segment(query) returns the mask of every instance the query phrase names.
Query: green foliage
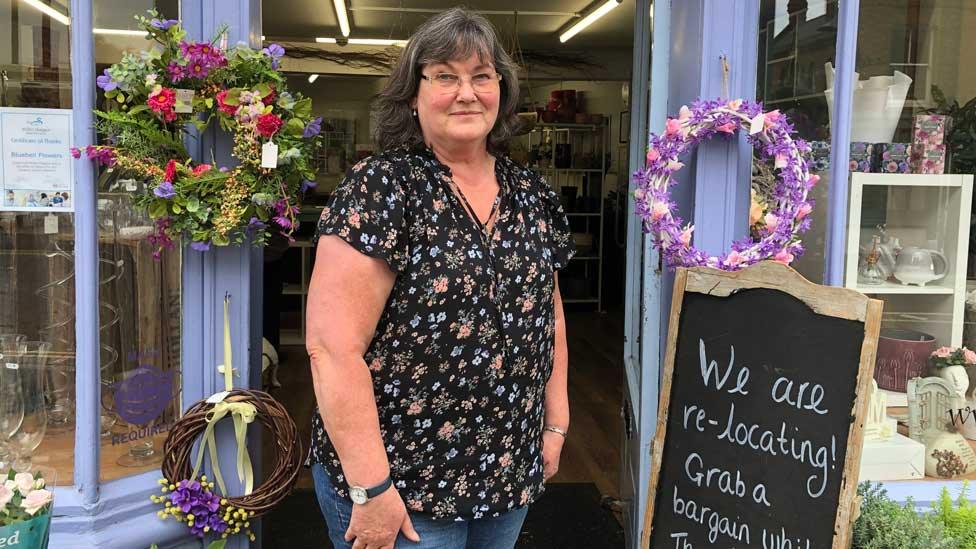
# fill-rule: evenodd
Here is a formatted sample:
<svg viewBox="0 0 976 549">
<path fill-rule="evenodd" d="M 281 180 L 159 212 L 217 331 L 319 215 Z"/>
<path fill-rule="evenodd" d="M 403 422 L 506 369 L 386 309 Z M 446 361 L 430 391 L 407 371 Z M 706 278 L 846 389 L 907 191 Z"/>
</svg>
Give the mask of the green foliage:
<svg viewBox="0 0 976 549">
<path fill-rule="evenodd" d="M 853 528 L 852 549 L 955 549 L 959 547 L 956 541 L 947 535 L 943 521 L 934 513 L 918 513 L 910 501 L 904 506 L 890 500 L 886 492 L 879 484 L 861 483 L 858 487 L 858 495 L 862 498 L 859 516 Z"/>
<path fill-rule="evenodd" d="M 935 512 L 945 526 L 946 534 L 952 537 L 957 542 L 960 549 L 976 549 L 976 506 L 972 505 L 966 496 L 968 489 L 968 481 L 965 481 L 959 496 L 955 502 L 951 499 L 947 488 L 943 488 L 940 498 L 934 505 Z"/>
</svg>

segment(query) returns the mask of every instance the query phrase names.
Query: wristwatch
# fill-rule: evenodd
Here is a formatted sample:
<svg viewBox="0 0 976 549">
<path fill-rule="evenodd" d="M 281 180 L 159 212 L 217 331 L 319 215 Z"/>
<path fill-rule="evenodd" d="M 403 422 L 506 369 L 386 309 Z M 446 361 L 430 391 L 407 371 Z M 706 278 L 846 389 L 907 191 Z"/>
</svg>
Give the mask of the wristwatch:
<svg viewBox="0 0 976 549">
<path fill-rule="evenodd" d="M 367 488 L 356 486 L 350 486 L 349 491 L 350 497 L 354 504 L 365 504 L 370 500 L 380 495 L 392 486 L 392 479 L 388 476 L 385 480 L 375 487 Z"/>
</svg>

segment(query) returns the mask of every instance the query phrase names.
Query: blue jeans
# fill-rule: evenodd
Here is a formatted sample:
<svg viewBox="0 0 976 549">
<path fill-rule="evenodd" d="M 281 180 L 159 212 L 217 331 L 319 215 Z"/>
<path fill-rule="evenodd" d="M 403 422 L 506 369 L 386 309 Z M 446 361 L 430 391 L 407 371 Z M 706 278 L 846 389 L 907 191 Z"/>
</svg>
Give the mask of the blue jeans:
<svg viewBox="0 0 976 549">
<path fill-rule="evenodd" d="M 409 512 L 410 519 L 422 541 L 416 543 L 406 539 L 400 532 L 395 543 L 395 549 L 513 549 L 529 507 L 525 506 L 496 517 L 466 521 L 434 520 L 429 514 Z M 328 475 L 320 464 L 313 464 L 312 470 L 317 498 L 328 527 L 330 539 L 336 549 L 352 549 L 352 544 L 344 540 L 351 516 L 353 503 L 349 499 L 338 496 Z"/>
</svg>

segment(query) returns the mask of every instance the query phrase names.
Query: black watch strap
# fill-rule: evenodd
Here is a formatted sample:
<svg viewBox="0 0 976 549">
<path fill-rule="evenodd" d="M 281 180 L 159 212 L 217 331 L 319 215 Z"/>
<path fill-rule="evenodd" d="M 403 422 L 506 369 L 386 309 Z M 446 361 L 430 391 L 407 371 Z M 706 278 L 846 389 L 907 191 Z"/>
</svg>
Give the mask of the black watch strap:
<svg viewBox="0 0 976 549">
<path fill-rule="evenodd" d="M 366 489 L 366 494 L 369 499 L 375 498 L 383 493 L 392 486 L 392 480 L 389 475 L 383 482 L 376 486 L 371 488 Z"/>
</svg>

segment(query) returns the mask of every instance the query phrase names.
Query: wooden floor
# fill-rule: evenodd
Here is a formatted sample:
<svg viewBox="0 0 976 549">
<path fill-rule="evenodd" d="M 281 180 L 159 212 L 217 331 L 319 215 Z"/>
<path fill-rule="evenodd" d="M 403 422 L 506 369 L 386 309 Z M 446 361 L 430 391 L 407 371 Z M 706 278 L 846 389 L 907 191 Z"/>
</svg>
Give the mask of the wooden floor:
<svg viewBox="0 0 976 549">
<path fill-rule="evenodd" d="M 570 356 L 569 393 L 571 412 L 570 434 L 562 454 L 559 472 L 551 482 L 593 482 L 604 496 L 618 498 L 621 431 L 621 406 L 623 381 L 623 312 L 598 313 L 592 312 L 566 312 Z M 303 443 L 309 441 L 310 419 L 314 405 L 308 359 L 303 346 L 283 346 L 280 357 L 279 380 L 283 386 L 273 391 L 274 396 L 283 403 L 298 425 Z M 303 470 L 299 483 L 299 488 L 312 488 L 312 480 L 307 470 Z M 265 463 L 270 463 L 271 456 L 265 455 Z"/>
</svg>

